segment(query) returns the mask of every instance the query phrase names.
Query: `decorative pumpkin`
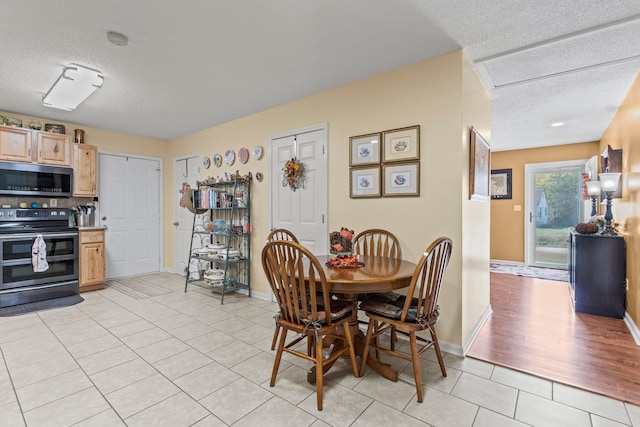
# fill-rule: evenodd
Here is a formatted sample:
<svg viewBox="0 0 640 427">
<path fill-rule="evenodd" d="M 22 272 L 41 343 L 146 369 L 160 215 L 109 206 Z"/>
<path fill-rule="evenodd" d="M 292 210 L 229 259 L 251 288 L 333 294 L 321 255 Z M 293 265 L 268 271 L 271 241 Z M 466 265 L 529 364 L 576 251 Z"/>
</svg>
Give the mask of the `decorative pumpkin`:
<svg viewBox="0 0 640 427">
<path fill-rule="evenodd" d="M 591 234 L 595 233 L 599 231 L 599 226 L 595 223 L 580 223 L 576 225 L 575 229 L 578 233 L 583 234 Z"/>
</svg>

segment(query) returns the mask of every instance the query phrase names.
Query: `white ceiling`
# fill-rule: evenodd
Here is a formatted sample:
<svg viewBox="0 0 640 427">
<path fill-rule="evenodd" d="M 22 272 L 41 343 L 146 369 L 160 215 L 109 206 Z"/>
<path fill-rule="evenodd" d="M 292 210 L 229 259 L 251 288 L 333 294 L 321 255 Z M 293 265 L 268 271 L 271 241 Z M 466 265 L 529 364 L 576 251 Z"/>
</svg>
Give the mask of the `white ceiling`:
<svg viewBox="0 0 640 427">
<path fill-rule="evenodd" d="M 495 151 L 599 140 L 640 69 L 640 1 L 603 0 L 465 0 L 183 0 L 179 1 L 135 0 L 34 0 L 4 2 L 0 16 L 0 110 L 168 140 L 463 47 L 492 93 L 493 102 L 491 148 Z M 103 71 L 105 84 L 73 113 L 43 107 L 40 100 L 62 71 L 62 66 L 77 63 Z M 106 39 L 107 31 L 117 31 L 130 37 L 127 47 L 112 46 Z M 560 121 L 567 125 L 553 129 L 549 124 Z"/>
</svg>

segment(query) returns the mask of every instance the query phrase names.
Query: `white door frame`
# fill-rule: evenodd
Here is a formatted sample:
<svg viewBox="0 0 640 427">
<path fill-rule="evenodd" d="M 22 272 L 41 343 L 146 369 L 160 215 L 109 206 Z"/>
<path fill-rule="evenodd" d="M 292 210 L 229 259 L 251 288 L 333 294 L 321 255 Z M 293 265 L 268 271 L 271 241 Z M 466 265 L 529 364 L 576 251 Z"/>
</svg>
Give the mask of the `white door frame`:
<svg viewBox="0 0 640 427">
<path fill-rule="evenodd" d="M 524 241 L 525 245 L 525 250 L 524 265 L 529 266 L 534 265 L 535 255 L 535 223 L 530 219 L 535 218 L 535 183 L 533 179 L 534 174 L 541 171 L 558 172 L 568 168 L 572 169 L 577 168 L 583 169 L 588 159 L 574 160 L 562 161 L 539 163 L 525 164 L 525 206 L 524 225 L 525 237 Z"/>
<path fill-rule="evenodd" d="M 173 267 L 172 271 L 177 274 L 181 275 L 185 272 L 179 270 L 179 261 L 178 257 L 180 256 L 176 250 L 179 246 L 177 243 L 178 239 L 177 226 L 173 225 L 178 221 L 178 209 L 186 209 L 179 206 L 180 193 L 174 188 L 171 193 L 175 195 L 173 214 L 172 229 L 174 245 L 173 258 Z M 192 153 L 179 156 L 173 158 L 173 170 L 172 185 L 178 181 L 176 176 L 177 172 L 175 166 L 176 162 L 184 160 L 186 161 L 191 158 L 197 158 L 196 164 L 201 165 L 201 154 L 197 153 Z M 183 255 L 186 260 L 189 254 L 185 253 Z M 200 179 L 201 172 L 199 168 L 198 173 Z M 188 239 L 192 239 L 190 235 Z"/>
<path fill-rule="evenodd" d="M 324 133 L 326 144 L 326 157 L 327 161 L 324 167 L 328 169 L 328 152 L 329 148 L 328 135 L 328 122 L 323 122 L 318 124 L 302 128 L 290 130 L 270 135 L 268 139 L 267 147 L 270 165 L 272 161 L 273 152 L 271 144 L 273 140 L 296 135 L 299 134 L 317 131 L 323 131 Z M 273 199 L 270 195 L 268 203 L 268 227 L 272 227 L 273 221 L 272 213 L 273 207 Z M 328 231 L 328 224 L 329 220 L 328 215 L 328 191 L 327 193 L 327 198 L 324 202 L 325 210 L 326 214 L 324 220 L 325 227 Z M 277 179 L 280 177 L 271 177 L 271 179 Z M 327 174 L 327 182 L 328 180 L 328 172 Z M 328 187 L 328 181 L 327 183 L 327 189 Z M 267 230 L 268 233 L 271 230 Z"/>
<path fill-rule="evenodd" d="M 159 242 L 158 246 L 159 254 L 159 271 L 164 271 L 164 230 L 163 226 L 164 222 L 164 212 L 163 208 L 164 204 L 163 178 L 164 168 L 163 158 L 158 157 L 110 151 L 98 150 L 98 171 L 100 168 L 100 155 L 109 155 L 133 158 L 157 161 L 159 166 L 158 183 L 159 194 L 158 195 L 159 225 L 158 234 Z M 108 247 L 105 247 L 105 251 L 108 251 Z M 98 174 L 97 180 L 99 177 L 99 172 Z"/>
</svg>

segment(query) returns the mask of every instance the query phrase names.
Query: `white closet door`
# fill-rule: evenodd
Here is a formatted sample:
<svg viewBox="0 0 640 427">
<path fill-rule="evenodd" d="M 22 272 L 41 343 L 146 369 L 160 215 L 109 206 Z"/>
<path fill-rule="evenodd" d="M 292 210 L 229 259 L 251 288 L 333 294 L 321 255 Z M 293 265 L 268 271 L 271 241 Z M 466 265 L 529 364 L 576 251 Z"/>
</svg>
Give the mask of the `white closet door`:
<svg viewBox="0 0 640 427">
<path fill-rule="evenodd" d="M 160 178 L 160 160 L 100 153 L 99 161 L 100 181 L 100 200 L 102 225 L 107 227 L 105 240 L 106 270 L 107 278 L 113 278 L 144 274 L 160 271 L 160 266 L 162 250 L 161 245 L 161 229 Z"/>
</svg>

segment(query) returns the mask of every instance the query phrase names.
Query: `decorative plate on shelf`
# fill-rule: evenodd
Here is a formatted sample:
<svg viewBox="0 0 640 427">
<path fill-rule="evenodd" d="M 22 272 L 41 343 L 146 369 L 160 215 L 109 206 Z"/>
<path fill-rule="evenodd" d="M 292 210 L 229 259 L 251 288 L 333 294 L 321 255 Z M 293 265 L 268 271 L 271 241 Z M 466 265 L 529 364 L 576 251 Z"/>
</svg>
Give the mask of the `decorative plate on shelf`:
<svg viewBox="0 0 640 427">
<path fill-rule="evenodd" d="M 262 156 L 263 152 L 263 148 L 259 145 L 258 145 L 253 148 L 253 153 L 252 151 L 253 157 L 257 160 L 259 160 Z"/>
<path fill-rule="evenodd" d="M 235 160 L 235 152 L 232 150 L 230 149 L 225 152 L 225 161 L 228 166 L 230 166 L 234 164 Z"/>
<path fill-rule="evenodd" d="M 203 165 L 207 170 L 210 167 L 211 163 L 211 159 L 207 156 L 203 157 Z"/>
<path fill-rule="evenodd" d="M 212 157 L 214 165 L 217 167 L 221 167 L 222 163 L 222 157 L 220 154 L 216 154 Z"/>
<path fill-rule="evenodd" d="M 239 162 L 243 164 L 247 163 L 247 162 L 249 158 L 249 152 L 247 148 L 242 147 L 238 152 L 238 158 Z"/>
</svg>

